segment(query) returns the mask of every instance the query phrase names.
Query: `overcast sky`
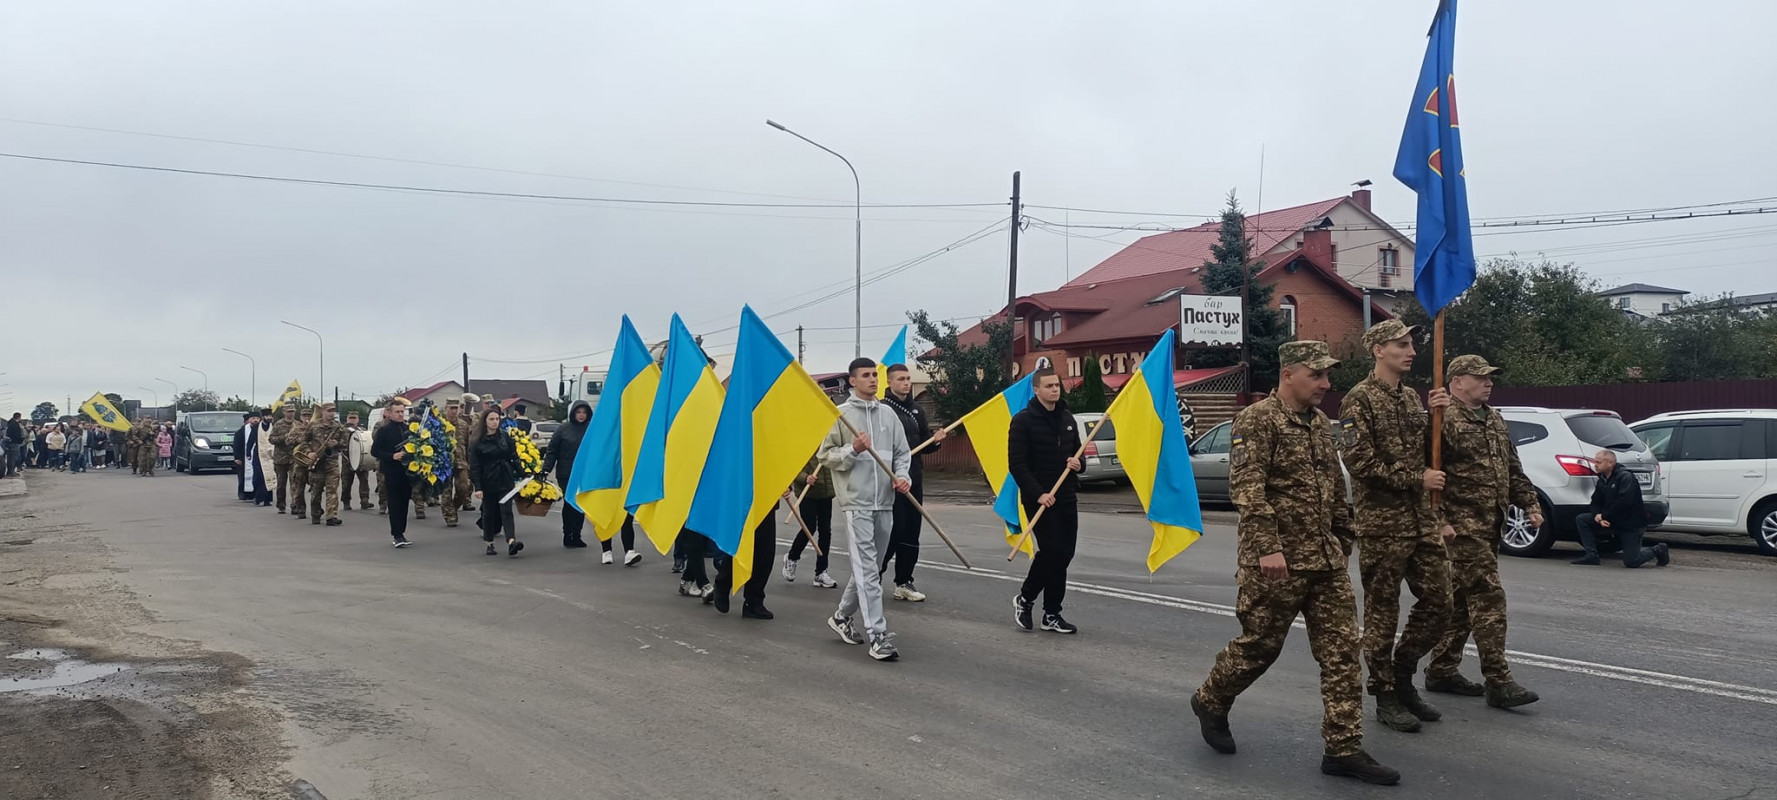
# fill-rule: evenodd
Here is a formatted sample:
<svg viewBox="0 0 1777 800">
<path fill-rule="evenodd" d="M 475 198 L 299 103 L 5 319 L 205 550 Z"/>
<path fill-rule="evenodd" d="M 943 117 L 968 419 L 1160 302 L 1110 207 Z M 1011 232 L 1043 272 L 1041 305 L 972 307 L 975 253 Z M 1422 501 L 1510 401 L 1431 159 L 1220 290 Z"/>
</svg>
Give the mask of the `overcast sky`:
<svg viewBox="0 0 1777 800">
<path fill-rule="evenodd" d="M 1378 214 L 1410 222 L 1414 199 L 1389 174 L 1435 1 L 1427 0 L 1212 2 L 569 2 L 41 3 L 5 0 L 0 18 L 0 153 L 323 180 L 561 196 L 752 203 L 850 204 L 853 185 L 841 162 L 763 123 L 769 116 L 851 158 L 868 204 L 1004 204 L 1013 170 L 1022 170 L 1027 204 L 1157 213 L 1157 217 L 1029 209 L 1050 223 L 1195 225 L 1236 188 L 1250 211 L 1261 201 L 1272 209 L 1342 195 L 1356 179 L 1374 179 Z M 604 364 L 621 313 L 629 312 L 647 339 L 663 338 L 675 310 L 699 333 L 733 326 L 743 301 L 768 316 L 844 287 L 852 276 L 851 208 L 673 207 L 443 195 L 130 170 L 0 157 L 1 411 L 108 390 L 147 399 L 204 381 L 224 396 L 249 394 L 248 363 L 222 346 L 254 355 L 262 404 L 293 376 L 318 389 L 315 338 L 278 320 L 307 324 L 327 337 L 326 385 L 360 397 L 458 376 L 464 350 L 478 378 L 554 377 L 557 365 Z M 1777 69 L 1777 3 L 1490 0 L 1462 5 L 1456 65 L 1473 216 L 1480 218 L 1670 207 L 1777 195 L 1777 164 L 1767 157 L 1777 110 L 1764 96 Z M 1478 253 L 1547 251 L 1611 283 L 1643 280 L 1706 293 L 1777 291 L 1771 253 L 1777 216 L 1476 237 Z M 1005 226 L 988 236 L 865 288 L 865 354 L 880 353 L 909 308 L 970 322 L 1005 302 Z M 863 247 L 866 274 L 945 247 L 1006 217 L 1006 207 L 866 209 Z M 1072 239 L 1034 228 L 1022 238 L 1020 293 L 1054 288 L 1137 235 L 1082 227 Z M 852 351 L 850 293 L 768 320 L 794 349 L 796 325 L 806 325 L 810 371 L 839 370 Z M 246 143 L 241 146 L 52 125 Z M 733 333 L 715 333 L 710 350 L 731 350 Z"/>
</svg>

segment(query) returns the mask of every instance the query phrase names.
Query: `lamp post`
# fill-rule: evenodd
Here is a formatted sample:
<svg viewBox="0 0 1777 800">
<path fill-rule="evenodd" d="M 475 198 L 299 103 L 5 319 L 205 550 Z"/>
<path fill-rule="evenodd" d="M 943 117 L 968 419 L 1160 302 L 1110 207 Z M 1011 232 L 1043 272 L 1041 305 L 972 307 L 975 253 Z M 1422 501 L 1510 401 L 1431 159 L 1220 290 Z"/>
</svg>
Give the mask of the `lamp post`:
<svg viewBox="0 0 1777 800">
<path fill-rule="evenodd" d="M 158 400 L 158 394 L 155 390 L 145 387 L 139 386 L 137 389 L 148 392 L 155 398 L 155 406 L 157 410 L 156 415 L 158 419 L 158 409 L 160 408 L 160 404 Z"/>
<path fill-rule="evenodd" d="M 204 392 L 209 392 L 208 385 L 207 373 L 184 365 L 179 368 L 199 374 L 203 378 Z"/>
<path fill-rule="evenodd" d="M 319 347 L 319 360 L 320 384 L 317 388 L 316 398 L 324 397 L 326 393 L 326 387 L 324 377 L 324 339 L 319 332 L 311 328 L 291 322 L 280 320 L 282 324 L 301 329 L 307 331 L 316 336 Z"/>
<path fill-rule="evenodd" d="M 811 145 L 840 159 L 850 171 L 854 180 L 854 259 L 855 277 L 854 300 L 854 358 L 861 357 L 861 225 L 861 184 L 856 170 L 849 160 L 839 153 L 768 118 L 766 125 L 794 136 Z"/>
<path fill-rule="evenodd" d="M 256 362 L 252 356 L 240 351 L 227 348 L 220 348 L 223 350 L 247 358 L 250 363 L 250 404 L 256 405 Z"/>
</svg>

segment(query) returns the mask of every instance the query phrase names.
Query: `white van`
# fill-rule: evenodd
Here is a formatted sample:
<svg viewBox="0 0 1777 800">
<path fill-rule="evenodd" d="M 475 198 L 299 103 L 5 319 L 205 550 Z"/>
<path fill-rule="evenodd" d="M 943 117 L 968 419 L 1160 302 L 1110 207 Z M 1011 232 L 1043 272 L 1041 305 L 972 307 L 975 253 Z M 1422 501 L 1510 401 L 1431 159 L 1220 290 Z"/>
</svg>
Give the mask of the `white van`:
<svg viewBox="0 0 1777 800">
<path fill-rule="evenodd" d="M 1663 465 L 1670 511 L 1659 529 L 1700 534 L 1749 535 L 1764 555 L 1777 556 L 1777 409 L 1726 409 L 1673 412 L 1653 416 L 1631 426 Z"/>
</svg>

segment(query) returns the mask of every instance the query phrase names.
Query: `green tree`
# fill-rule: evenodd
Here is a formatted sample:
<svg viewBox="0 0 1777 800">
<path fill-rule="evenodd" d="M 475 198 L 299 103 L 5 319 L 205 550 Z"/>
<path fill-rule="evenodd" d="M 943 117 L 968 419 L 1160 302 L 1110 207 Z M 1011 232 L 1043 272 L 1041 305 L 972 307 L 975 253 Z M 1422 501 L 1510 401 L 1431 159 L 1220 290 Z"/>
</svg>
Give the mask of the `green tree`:
<svg viewBox="0 0 1777 800">
<path fill-rule="evenodd" d="M 1077 412 L 1103 412 L 1108 406 L 1107 391 L 1098 359 L 1095 355 L 1089 353 L 1082 360 L 1082 379 L 1080 384 L 1067 394 L 1066 402 L 1070 410 Z"/>
<path fill-rule="evenodd" d="M 1247 283 L 1247 299 L 1243 310 L 1246 320 L 1249 368 L 1248 385 L 1256 391 L 1275 386 L 1278 374 L 1277 348 L 1289 338 L 1282 315 L 1270 307 L 1273 290 L 1256 279 L 1265 262 L 1253 260 L 1252 244 L 1245 231 L 1246 218 L 1235 193 L 1230 191 L 1221 219 L 1218 242 L 1211 246 L 1211 259 L 1204 263 L 1202 283 L 1206 293 L 1213 295 L 1240 295 L 1243 283 Z M 1192 351 L 1185 360 L 1192 367 L 1213 367 L 1230 366 L 1238 363 L 1238 351 L 1230 349 Z"/>
<path fill-rule="evenodd" d="M 1010 322 L 988 321 L 982 327 L 986 342 L 964 344 L 960 340 L 960 330 L 953 322 L 932 320 L 926 310 L 908 312 L 908 318 L 915 328 L 917 338 L 928 345 L 927 351 L 916 356 L 916 360 L 932 379 L 926 390 L 933 394 L 939 415 L 945 422 L 954 421 L 1004 390 L 1010 382 L 1007 367 L 1007 355 L 1011 350 L 1013 331 Z"/>
<path fill-rule="evenodd" d="M 207 411 L 220 409 L 220 402 L 217 394 L 209 390 L 193 388 L 179 392 L 173 399 L 172 405 L 175 411 L 182 412 Z"/>
<path fill-rule="evenodd" d="M 56 420 L 59 412 L 58 408 L 52 403 L 47 400 L 38 404 L 32 411 L 29 418 L 34 422 L 43 423 L 51 422 Z"/>
<path fill-rule="evenodd" d="M 1773 341 L 1777 334 L 1777 318 L 1762 312 L 1744 312 L 1731 305 L 1731 297 L 1723 296 L 1686 304 L 1658 319 L 1652 331 L 1659 341 L 1664 358 L 1662 376 L 1666 380 L 1687 381 L 1751 379 L 1777 376 L 1777 362 L 1773 358 Z"/>
<path fill-rule="evenodd" d="M 230 398 L 220 404 L 219 410 L 246 412 L 253 410 L 255 406 L 244 398 L 241 398 L 237 395 Z"/>
</svg>

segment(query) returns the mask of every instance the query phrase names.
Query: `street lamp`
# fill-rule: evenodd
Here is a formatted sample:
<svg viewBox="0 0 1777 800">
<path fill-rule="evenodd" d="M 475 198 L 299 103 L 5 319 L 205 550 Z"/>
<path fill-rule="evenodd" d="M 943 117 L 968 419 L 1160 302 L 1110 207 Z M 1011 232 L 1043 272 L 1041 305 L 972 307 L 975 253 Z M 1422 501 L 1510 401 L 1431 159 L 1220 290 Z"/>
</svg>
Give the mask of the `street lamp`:
<svg viewBox="0 0 1777 800">
<path fill-rule="evenodd" d="M 207 373 L 187 366 L 182 366 L 179 368 L 194 372 L 202 376 L 204 383 L 204 389 L 206 393 L 209 391 L 208 384 Z"/>
<path fill-rule="evenodd" d="M 324 340 L 318 331 L 292 322 L 280 320 L 282 324 L 308 331 L 316 336 L 319 346 L 319 358 L 320 384 L 316 391 L 316 397 L 323 397 L 326 393 L 324 374 Z"/>
<path fill-rule="evenodd" d="M 157 419 L 158 417 L 158 409 L 160 408 L 160 404 L 158 400 L 158 394 L 155 390 L 145 387 L 139 386 L 137 389 L 148 392 L 155 398 L 155 406 L 157 410 Z"/>
<path fill-rule="evenodd" d="M 840 159 L 850 169 L 854 182 L 854 198 L 855 242 L 854 253 L 855 279 L 854 302 L 855 307 L 854 326 L 854 358 L 861 357 L 861 289 L 862 285 L 861 254 L 861 185 L 857 172 L 849 160 L 842 155 L 768 118 L 765 123 L 773 128 L 789 134 Z"/>
<path fill-rule="evenodd" d="M 256 362 L 252 356 L 240 351 L 227 348 L 220 348 L 223 350 L 247 358 L 250 363 L 250 403 L 256 406 Z"/>
</svg>

